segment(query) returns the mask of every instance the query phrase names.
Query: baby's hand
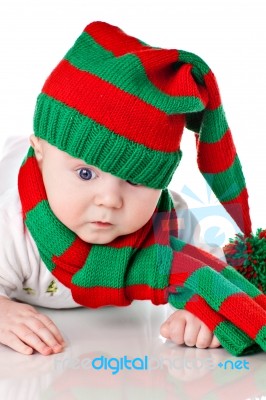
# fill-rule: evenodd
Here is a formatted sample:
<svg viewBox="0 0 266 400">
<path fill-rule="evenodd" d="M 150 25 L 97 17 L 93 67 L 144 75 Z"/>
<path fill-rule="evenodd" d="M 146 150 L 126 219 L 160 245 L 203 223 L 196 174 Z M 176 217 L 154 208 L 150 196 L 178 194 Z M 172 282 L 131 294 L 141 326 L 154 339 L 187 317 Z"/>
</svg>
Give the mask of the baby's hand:
<svg viewBox="0 0 266 400">
<path fill-rule="evenodd" d="M 33 307 L 29 305 L 13 301 L 0 295 L 0 343 L 6 345 L 20 353 L 30 355 L 35 350 L 43 355 L 48 355 L 54 353 L 58 353 L 62 351 L 64 345 L 64 341 L 59 331 L 52 321 L 46 316 L 40 313 Z"/>
<path fill-rule="evenodd" d="M 188 346 L 195 346 L 198 348 L 215 348 L 220 346 L 220 342 L 218 340 L 213 334 L 211 330 L 198 318 L 188 311 L 184 310 L 177 310 L 161 325 L 160 332 L 162 336 L 173 341 L 174 342 L 179 345 L 184 344 Z"/>
</svg>

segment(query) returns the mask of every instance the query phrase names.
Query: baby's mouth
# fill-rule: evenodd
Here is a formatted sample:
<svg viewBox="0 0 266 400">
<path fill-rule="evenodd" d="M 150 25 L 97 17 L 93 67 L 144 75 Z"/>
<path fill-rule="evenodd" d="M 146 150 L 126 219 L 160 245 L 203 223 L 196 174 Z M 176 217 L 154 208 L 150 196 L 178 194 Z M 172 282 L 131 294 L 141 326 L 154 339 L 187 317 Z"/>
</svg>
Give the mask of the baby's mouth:
<svg viewBox="0 0 266 400">
<path fill-rule="evenodd" d="M 108 222 L 100 221 L 95 221 L 91 223 L 99 227 L 108 227 L 112 226 L 112 224 Z"/>
</svg>

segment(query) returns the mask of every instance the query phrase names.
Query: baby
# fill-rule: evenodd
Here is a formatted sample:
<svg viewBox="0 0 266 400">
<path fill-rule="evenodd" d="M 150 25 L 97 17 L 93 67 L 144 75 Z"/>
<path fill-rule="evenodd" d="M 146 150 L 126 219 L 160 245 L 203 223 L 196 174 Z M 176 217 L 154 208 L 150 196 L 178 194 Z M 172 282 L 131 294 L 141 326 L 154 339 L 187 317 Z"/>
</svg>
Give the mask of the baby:
<svg viewBox="0 0 266 400">
<path fill-rule="evenodd" d="M 144 226 L 153 214 L 161 194 L 161 190 L 150 188 L 120 179 L 93 166 L 86 164 L 83 160 L 75 158 L 53 146 L 44 140 L 32 135 L 30 141 L 35 153 L 42 176 L 51 209 L 57 218 L 80 238 L 88 243 L 99 244 L 106 244 L 111 242 L 119 236 L 126 235 L 137 231 Z M 62 336 L 53 322 L 46 316 L 27 304 L 15 302 L 5 296 L 0 296 L 0 312 L 1 320 L 0 341 L 23 354 L 30 354 L 35 350 L 44 355 L 62 351 L 64 343 Z M 17 299 L 34 304 L 57 308 L 79 306 L 70 297 L 66 290 L 60 286 L 60 282 L 56 282 L 57 292 L 51 297 L 47 291 L 50 282 L 57 281 L 38 258 L 38 250 L 32 247 L 35 243 L 27 242 L 25 238 L 19 237 L 16 246 L 15 253 L 12 245 L 12 258 L 20 257 L 16 264 L 11 264 L 21 268 L 13 268 L 14 273 L 23 273 L 24 283 L 21 276 L 12 280 L 14 285 L 19 286 L 12 294 Z M 200 348 L 219 346 L 219 342 L 210 330 L 202 321 L 186 310 L 179 310 L 171 315 L 161 328 L 161 334 L 180 344 L 195 345 Z M 19 209 L 11 205 L 14 201 L 14 191 L 9 191 L 2 198 L 1 215 L 11 210 L 17 218 L 21 218 Z M 9 228 L 5 226 L 5 234 L 11 230 L 10 235 L 19 234 L 17 221 L 12 218 L 7 221 Z M 178 209 L 184 209 L 184 205 L 177 194 L 171 193 L 175 198 L 175 204 Z M 3 272 L 1 281 L 2 285 L 2 293 L 8 293 L 7 277 L 3 286 L 5 272 Z M 194 232 L 192 224 L 187 213 L 186 219 L 188 227 Z M 42 295 L 36 296 L 37 289 Z M 6 237 L 8 244 L 10 239 Z"/>
<path fill-rule="evenodd" d="M 161 327 L 161 334 L 176 343 L 203 348 L 214 348 L 224 344 L 216 335 L 215 324 L 219 325 L 218 334 L 224 318 L 215 319 L 209 306 L 193 297 L 197 293 L 204 298 L 204 285 L 193 283 L 193 272 L 208 265 L 221 272 L 225 267 L 224 263 L 185 243 L 178 235 L 178 196 L 169 192 L 167 187 L 181 159 L 180 140 L 185 126 L 197 133 L 198 158 L 199 168 L 224 206 L 229 203 L 238 206 L 227 209 L 243 231 L 249 231 L 250 223 L 244 177 L 223 112 L 215 79 L 205 63 L 195 55 L 180 51 L 154 48 L 126 34 L 119 29 L 103 22 L 96 22 L 88 25 L 73 46 L 47 79 L 38 98 L 34 118 L 34 134 L 30 138 L 31 146 L 19 171 L 18 194 L 8 190 L 2 197 L 0 205 L 1 233 L 5 240 L 1 240 L 0 293 L 0 342 L 23 354 L 30 354 L 36 351 L 44 355 L 61 352 L 64 346 L 64 340 L 55 324 L 46 316 L 36 310 L 33 305 L 57 308 L 84 306 L 93 308 L 111 305 L 126 306 L 135 300 L 150 300 L 155 304 L 169 303 L 180 310 L 173 313 Z M 232 280 L 238 282 L 233 271 Z M 226 318 L 230 314 L 225 306 Z M 209 303 L 214 308 L 211 296 Z M 222 151 L 226 142 L 226 152 Z M 233 316 L 232 322 L 238 324 Z"/>
</svg>

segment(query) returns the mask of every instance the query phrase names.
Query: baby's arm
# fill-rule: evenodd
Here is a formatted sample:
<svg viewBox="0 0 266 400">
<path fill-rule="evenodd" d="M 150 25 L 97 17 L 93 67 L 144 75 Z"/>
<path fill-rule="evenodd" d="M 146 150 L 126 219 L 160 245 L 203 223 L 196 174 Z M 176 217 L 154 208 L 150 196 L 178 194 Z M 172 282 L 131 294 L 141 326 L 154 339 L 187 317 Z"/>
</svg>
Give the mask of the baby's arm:
<svg viewBox="0 0 266 400">
<path fill-rule="evenodd" d="M 43 355 L 48 355 L 54 353 L 58 353 L 63 350 L 64 341 L 58 329 L 52 321 L 46 316 L 38 312 L 35 308 L 30 305 L 16 302 L 4 296 L 0 296 L 0 343 L 4 344 L 22 354 L 32 354 L 34 350 L 35 350 Z"/>
<path fill-rule="evenodd" d="M 211 330 L 198 318 L 187 310 L 178 310 L 171 315 L 161 326 L 161 335 L 171 340 L 177 344 L 185 344 L 188 346 L 195 346 L 199 348 L 215 348 L 220 346 L 218 339 L 213 334 Z M 173 191 L 170 191 L 180 223 L 178 235 L 179 238 L 184 241 L 211 252 L 218 258 L 223 258 L 223 251 L 217 247 L 207 247 L 206 243 L 202 243 L 200 239 L 200 226 L 197 220 L 193 214 L 188 208 L 187 204 L 181 196 Z"/>
<path fill-rule="evenodd" d="M 15 292 L 23 292 L 23 282 L 34 273 L 39 277 L 39 261 L 26 238 L 25 231 L 21 215 L 21 208 L 18 198 L 17 191 L 6 191 L 0 198 L 0 290 L 0 343 L 4 344 L 17 351 L 24 354 L 31 354 L 35 351 L 45 355 L 61 351 L 62 347 L 63 339 L 59 331 L 52 321 L 46 316 L 37 311 L 35 308 L 29 305 L 11 300 Z"/>
<path fill-rule="evenodd" d="M 162 336 L 173 341 L 174 342 L 179 345 L 184 344 L 188 346 L 195 346 L 198 348 L 215 348 L 220 346 L 220 342 L 218 340 L 213 334 L 211 330 L 198 318 L 188 311 L 186 310 L 177 310 L 161 325 L 160 332 Z"/>
</svg>

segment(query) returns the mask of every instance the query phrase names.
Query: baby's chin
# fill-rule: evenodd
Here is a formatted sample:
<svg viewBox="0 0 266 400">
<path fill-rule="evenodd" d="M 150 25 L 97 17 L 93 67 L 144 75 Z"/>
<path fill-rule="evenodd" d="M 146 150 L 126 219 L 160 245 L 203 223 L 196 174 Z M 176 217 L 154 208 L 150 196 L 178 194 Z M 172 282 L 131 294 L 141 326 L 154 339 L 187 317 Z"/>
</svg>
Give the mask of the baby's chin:
<svg viewBox="0 0 266 400">
<path fill-rule="evenodd" d="M 104 245 L 112 243 L 119 235 L 107 235 L 110 237 L 104 237 L 104 235 L 77 235 L 81 240 L 89 244 L 102 245 Z"/>
<path fill-rule="evenodd" d="M 81 240 L 89 244 L 102 245 L 106 245 L 111 243 L 117 239 L 122 238 L 137 231 L 133 228 L 129 229 L 121 229 L 118 225 L 114 225 L 109 228 L 99 229 L 91 229 L 85 226 L 81 227 L 81 229 L 72 230 Z"/>
</svg>

